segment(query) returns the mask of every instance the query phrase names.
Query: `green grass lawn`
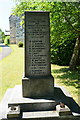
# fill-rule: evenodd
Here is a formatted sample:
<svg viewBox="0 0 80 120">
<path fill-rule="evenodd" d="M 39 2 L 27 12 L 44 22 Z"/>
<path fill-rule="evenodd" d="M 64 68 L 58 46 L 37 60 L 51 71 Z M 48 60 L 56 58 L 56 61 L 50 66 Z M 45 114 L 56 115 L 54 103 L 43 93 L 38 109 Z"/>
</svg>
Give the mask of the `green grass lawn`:
<svg viewBox="0 0 80 120">
<path fill-rule="evenodd" d="M 23 64 L 24 58 L 24 49 L 22 48 L 20 48 L 16 45 L 11 45 L 12 51 L 12 53 L 8 56 L 2 60 L 0 62 L 0 76 L 1 74 L 0 78 L 1 76 L 0 81 L 0 101 L 8 88 L 12 88 L 16 85 L 21 84 L 23 73 L 23 66 L 24 62 Z M 79 102 L 80 92 L 80 80 L 79 75 L 80 77 L 80 72 L 78 71 L 76 71 L 72 72 L 67 69 L 69 68 L 65 66 L 51 65 L 52 75 L 54 76 L 55 82 L 54 80 L 55 84 L 61 85 L 59 86 L 64 86 L 69 92 L 71 95 L 76 101 L 76 102 L 80 104 Z"/>
<path fill-rule="evenodd" d="M 66 66 L 64 66 L 52 65 L 51 69 L 52 67 L 52 76 L 53 74 L 55 81 L 54 79 L 55 83 L 56 84 L 62 86 L 64 86 L 68 92 L 69 92 L 76 102 L 80 105 L 80 70 L 76 71 L 70 71 L 68 67 Z"/>
<path fill-rule="evenodd" d="M 23 48 L 20 48 L 16 45 L 11 45 L 12 51 L 12 53 L 8 56 L 2 60 L 0 62 L 0 101 L 8 88 L 11 88 L 18 84 L 21 84 L 21 80 L 23 75 Z"/>
</svg>

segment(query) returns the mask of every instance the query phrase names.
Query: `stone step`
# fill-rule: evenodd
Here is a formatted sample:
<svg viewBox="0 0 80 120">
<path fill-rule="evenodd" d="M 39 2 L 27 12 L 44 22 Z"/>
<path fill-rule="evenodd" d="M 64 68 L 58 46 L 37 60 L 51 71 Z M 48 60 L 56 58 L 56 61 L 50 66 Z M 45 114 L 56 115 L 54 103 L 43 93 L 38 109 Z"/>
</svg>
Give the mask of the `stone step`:
<svg viewBox="0 0 80 120">
<path fill-rule="evenodd" d="M 54 89 L 56 89 L 56 93 L 55 93 L 58 99 L 59 100 L 61 100 L 62 96 L 63 98 L 66 102 L 67 103 L 69 103 L 70 104 L 73 111 L 71 112 L 73 112 L 73 116 L 69 116 L 71 115 L 65 117 L 63 116 L 58 116 L 58 115 L 54 109 L 55 104 L 59 104 L 57 103 L 60 101 L 54 102 L 57 100 L 51 99 L 53 100 L 49 99 L 36 99 L 26 98 L 22 97 L 22 90 L 21 85 L 18 85 L 13 88 L 8 89 L 0 105 L 0 120 L 7 120 L 7 114 L 8 110 L 7 110 L 9 106 L 14 105 L 12 106 L 16 105 L 20 105 L 20 108 L 23 115 L 22 114 L 22 118 L 13 119 L 16 120 L 68 120 L 66 119 L 71 120 L 79 120 L 80 118 L 80 114 L 78 114 L 79 112 L 78 113 L 79 109 L 79 108 L 74 101 L 74 100 L 68 97 L 67 97 L 63 94 L 62 94 L 60 89 L 56 88 Z M 38 115 L 38 114 L 40 114 L 39 118 Z M 58 98 L 58 96 L 59 96 L 61 97 Z M 46 115 L 46 117 L 43 116 Z M 78 110 L 76 110 L 77 108 Z M 34 117 L 35 115 L 35 119 Z M 12 118 L 10 119 L 12 120 Z"/>
<path fill-rule="evenodd" d="M 8 107 L 12 106 L 13 104 L 15 106 L 20 105 L 21 111 L 25 112 L 29 111 L 27 112 L 34 111 L 39 111 L 50 110 L 54 110 L 56 105 L 60 102 L 58 101 L 46 99 L 38 99 L 26 98 L 22 97 L 22 86 L 20 85 L 16 85 L 14 89 L 13 90 L 11 100 L 9 102 Z"/>
<path fill-rule="evenodd" d="M 37 112 L 23 112 L 22 120 L 80 120 L 80 119 L 79 115 L 78 117 L 71 116 L 73 115 L 63 116 L 59 116 L 58 112 L 56 111 L 39 111 Z"/>
<path fill-rule="evenodd" d="M 25 119 L 29 119 L 36 118 L 34 119 L 43 118 L 54 117 L 58 117 L 59 116 L 57 112 L 55 111 L 39 111 L 35 112 L 23 112 L 23 114 L 22 118 Z"/>
</svg>

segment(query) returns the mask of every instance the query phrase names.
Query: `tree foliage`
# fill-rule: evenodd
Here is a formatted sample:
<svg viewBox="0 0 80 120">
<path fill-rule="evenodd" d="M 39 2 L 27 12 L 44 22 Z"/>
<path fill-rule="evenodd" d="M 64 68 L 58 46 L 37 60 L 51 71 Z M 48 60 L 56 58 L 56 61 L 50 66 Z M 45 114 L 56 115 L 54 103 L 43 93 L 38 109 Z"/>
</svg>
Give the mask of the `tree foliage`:
<svg viewBox="0 0 80 120">
<path fill-rule="evenodd" d="M 79 2 L 68 2 L 70 3 L 62 2 L 50 2 L 43 0 L 42 0 L 38 2 L 35 0 L 19 0 L 15 0 L 20 3 L 18 3 L 13 11 L 13 15 L 14 14 L 19 16 L 25 12 L 23 11 L 38 10 L 50 11 L 50 28 L 51 46 L 51 62 L 56 64 L 63 65 L 69 65 L 70 60 L 72 60 L 70 64 L 71 65 L 75 64 L 72 62 L 75 60 L 71 58 L 72 54 L 75 54 L 76 57 L 75 62 L 76 64 L 72 67 L 75 67 L 79 58 L 80 49 L 79 47 L 80 45 L 78 45 L 77 50 L 77 54 L 73 52 L 76 42 L 77 39 L 78 43 L 79 44 L 80 28 L 80 16 L 79 11 L 80 13 L 80 7 Z"/>
<path fill-rule="evenodd" d="M 5 36 L 4 32 L 0 29 L 0 41 L 2 42 L 4 40 Z"/>
<path fill-rule="evenodd" d="M 10 36 L 6 36 L 4 42 L 5 45 L 9 45 L 10 43 Z"/>
</svg>

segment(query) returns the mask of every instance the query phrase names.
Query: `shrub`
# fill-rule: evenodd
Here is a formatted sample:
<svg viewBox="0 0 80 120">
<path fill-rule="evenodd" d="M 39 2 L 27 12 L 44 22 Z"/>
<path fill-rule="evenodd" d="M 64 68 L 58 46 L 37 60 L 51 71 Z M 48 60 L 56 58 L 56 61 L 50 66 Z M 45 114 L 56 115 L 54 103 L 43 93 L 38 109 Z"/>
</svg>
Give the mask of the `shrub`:
<svg viewBox="0 0 80 120">
<path fill-rule="evenodd" d="M 4 42 L 5 45 L 9 45 L 10 43 L 10 36 L 6 36 Z"/>
<path fill-rule="evenodd" d="M 71 40 L 72 39 L 68 40 L 70 39 L 63 41 L 61 41 L 57 40 L 59 41 L 54 41 L 52 45 L 51 43 L 51 63 L 59 65 L 69 65 L 70 60 L 72 56 L 73 51 L 75 43 L 75 39 Z"/>
<path fill-rule="evenodd" d="M 18 42 L 18 47 L 23 47 L 23 42 L 21 41 Z"/>
</svg>

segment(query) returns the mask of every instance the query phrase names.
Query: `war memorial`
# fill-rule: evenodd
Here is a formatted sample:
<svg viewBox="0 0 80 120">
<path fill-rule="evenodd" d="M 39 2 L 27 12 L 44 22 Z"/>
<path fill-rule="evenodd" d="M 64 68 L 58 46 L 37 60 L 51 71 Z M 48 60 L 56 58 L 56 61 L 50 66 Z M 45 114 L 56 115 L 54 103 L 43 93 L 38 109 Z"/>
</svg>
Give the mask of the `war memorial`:
<svg viewBox="0 0 80 120">
<path fill-rule="evenodd" d="M 13 88 L 8 89 L 0 105 L 0 119 L 3 120 L 49 120 L 79 120 L 80 118 L 80 108 L 70 95 L 63 87 L 57 86 L 53 83 L 55 83 L 55 79 L 54 78 L 51 74 L 51 66 L 50 59 L 51 61 L 50 54 L 50 31 L 49 12 L 39 11 L 29 11 L 25 12 L 25 30 L 24 49 L 25 54 L 24 59 L 25 57 L 24 66 L 24 74 L 22 77 L 22 85 L 17 85 Z"/>
</svg>

